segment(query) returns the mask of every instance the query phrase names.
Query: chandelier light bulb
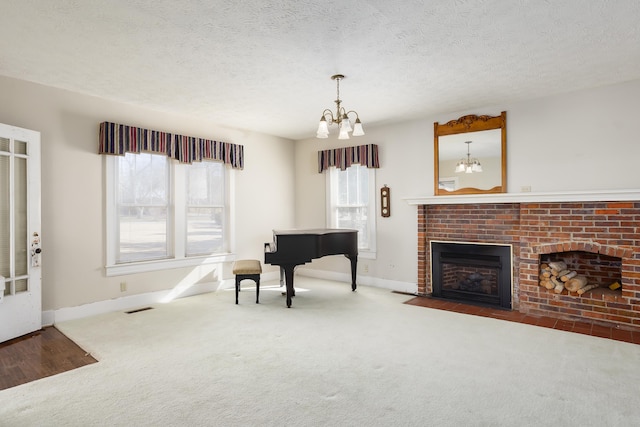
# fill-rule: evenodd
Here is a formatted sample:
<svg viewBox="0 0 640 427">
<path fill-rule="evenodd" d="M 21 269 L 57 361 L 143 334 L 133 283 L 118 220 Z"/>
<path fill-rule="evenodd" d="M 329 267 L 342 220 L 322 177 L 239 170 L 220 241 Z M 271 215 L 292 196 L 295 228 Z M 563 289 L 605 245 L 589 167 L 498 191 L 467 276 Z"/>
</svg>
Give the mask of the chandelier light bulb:
<svg viewBox="0 0 640 427">
<path fill-rule="evenodd" d="M 324 116 L 322 116 L 319 123 L 317 131 L 318 138 L 325 138 L 328 136 L 329 132 L 328 125 L 326 120 Z M 324 135 L 325 136 L 320 136 L 320 135 Z"/>
<path fill-rule="evenodd" d="M 351 132 L 352 130 L 351 124 L 349 119 L 346 113 L 342 116 L 341 123 L 341 128 L 345 130 L 347 132 Z"/>
<path fill-rule="evenodd" d="M 357 118 L 355 122 L 352 134 L 354 136 L 360 136 L 364 135 L 363 127 L 359 118 Z"/>
</svg>

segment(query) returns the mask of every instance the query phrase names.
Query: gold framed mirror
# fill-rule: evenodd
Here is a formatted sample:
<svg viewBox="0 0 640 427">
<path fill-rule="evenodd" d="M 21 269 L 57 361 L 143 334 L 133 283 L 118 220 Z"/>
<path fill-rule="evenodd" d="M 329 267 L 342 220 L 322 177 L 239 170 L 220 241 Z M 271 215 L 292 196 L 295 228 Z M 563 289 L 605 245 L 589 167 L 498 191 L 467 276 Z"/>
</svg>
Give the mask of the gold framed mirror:
<svg viewBox="0 0 640 427">
<path fill-rule="evenodd" d="M 443 124 L 434 123 L 434 195 L 446 195 L 500 193 L 506 193 L 506 112 L 502 112 L 499 116 L 487 116 L 467 115 Z"/>
</svg>

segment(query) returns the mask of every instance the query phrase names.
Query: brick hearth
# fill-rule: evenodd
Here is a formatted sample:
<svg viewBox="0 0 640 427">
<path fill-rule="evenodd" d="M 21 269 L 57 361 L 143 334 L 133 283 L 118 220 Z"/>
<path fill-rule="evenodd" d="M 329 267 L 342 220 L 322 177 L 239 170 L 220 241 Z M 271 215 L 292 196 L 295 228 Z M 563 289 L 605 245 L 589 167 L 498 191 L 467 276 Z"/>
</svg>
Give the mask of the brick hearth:
<svg viewBox="0 0 640 427">
<path fill-rule="evenodd" d="M 430 258 L 430 240 L 508 244 L 513 246 L 513 258 L 512 309 L 525 314 L 555 317 L 561 319 L 584 321 L 627 329 L 640 330 L 640 225 L 640 201 L 609 202 L 587 202 L 490 203 L 474 204 L 418 204 L 418 294 L 431 295 Z M 592 257 L 619 259 L 622 290 L 613 291 L 603 286 L 586 292 L 582 295 L 565 291 L 559 294 L 540 286 L 538 276 L 541 257 L 564 253 L 585 253 Z"/>
</svg>

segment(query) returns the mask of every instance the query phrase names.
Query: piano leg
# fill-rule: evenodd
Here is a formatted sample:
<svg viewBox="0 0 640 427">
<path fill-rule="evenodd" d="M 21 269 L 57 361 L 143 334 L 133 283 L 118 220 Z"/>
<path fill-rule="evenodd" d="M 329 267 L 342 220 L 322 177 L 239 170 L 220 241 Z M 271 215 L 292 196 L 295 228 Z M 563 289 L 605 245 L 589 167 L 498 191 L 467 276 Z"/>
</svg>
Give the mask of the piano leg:
<svg viewBox="0 0 640 427">
<path fill-rule="evenodd" d="M 357 262 L 357 256 L 346 256 L 350 259 L 351 265 L 352 286 L 352 291 L 355 291 L 357 287 L 356 282 Z"/>
<path fill-rule="evenodd" d="M 295 296 L 294 283 L 294 271 L 295 265 L 285 265 L 280 268 L 284 270 L 286 282 L 286 303 L 288 308 L 290 308 L 292 303 L 292 297 Z"/>
</svg>

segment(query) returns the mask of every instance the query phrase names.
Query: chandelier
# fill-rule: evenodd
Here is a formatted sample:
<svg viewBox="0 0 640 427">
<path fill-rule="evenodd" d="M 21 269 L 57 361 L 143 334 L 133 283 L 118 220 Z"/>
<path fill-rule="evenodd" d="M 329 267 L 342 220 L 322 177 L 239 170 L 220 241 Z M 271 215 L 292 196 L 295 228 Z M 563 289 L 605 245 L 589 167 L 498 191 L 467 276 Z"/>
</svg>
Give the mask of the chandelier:
<svg viewBox="0 0 640 427">
<path fill-rule="evenodd" d="M 357 113 L 353 110 L 347 111 L 342 107 L 339 92 L 340 81 L 346 77 L 340 74 L 336 74 L 331 77 L 332 80 L 336 80 L 337 89 L 336 110 L 335 114 L 329 109 L 325 109 L 322 114 L 318 127 L 316 138 L 328 138 L 329 132 L 329 125 L 336 124 L 338 125 L 339 133 L 338 139 L 349 139 L 349 132 L 352 132 L 352 136 L 359 136 L 364 135 L 364 133 L 361 122 Z M 348 116 L 350 114 L 355 115 L 355 121 L 353 127 Z"/>
<path fill-rule="evenodd" d="M 480 163 L 477 158 L 471 159 L 470 154 L 470 145 L 473 141 L 465 141 L 465 144 L 467 144 L 467 159 L 462 158 L 456 165 L 455 172 L 462 172 L 469 173 L 478 172 L 482 172 L 482 168 Z"/>
</svg>

